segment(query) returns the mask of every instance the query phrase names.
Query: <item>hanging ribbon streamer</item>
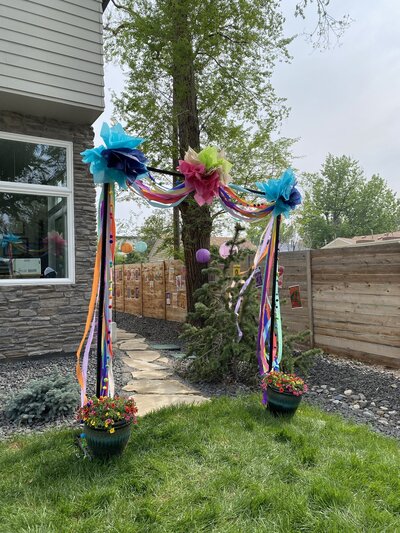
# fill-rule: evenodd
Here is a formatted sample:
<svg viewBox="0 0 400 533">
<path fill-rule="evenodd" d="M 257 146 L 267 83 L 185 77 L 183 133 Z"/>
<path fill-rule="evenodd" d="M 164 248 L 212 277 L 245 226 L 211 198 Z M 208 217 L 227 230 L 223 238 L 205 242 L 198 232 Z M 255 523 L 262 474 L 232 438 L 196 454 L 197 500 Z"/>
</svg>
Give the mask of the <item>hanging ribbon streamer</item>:
<svg viewBox="0 0 400 533">
<path fill-rule="evenodd" d="M 247 289 L 261 265 L 265 261 L 263 282 L 261 294 L 257 351 L 260 374 L 264 375 L 270 371 L 268 360 L 272 361 L 272 367 L 278 370 L 282 352 L 282 335 L 278 288 L 275 278 L 277 263 L 277 245 L 279 241 L 279 226 L 281 214 L 286 217 L 301 203 L 301 196 L 296 187 L 296 180 L 291 169 L 286 170 L 279 179 L 257 184 L 257 189 L 251 189 L 229 183 L 231 179 L 229 174 L 232 166 L 223 153 L 212 147 L 207 147 L 198 153 L 189 148 L 178 168 L 182 181 L 172 188 L 166 188 L 158 184 L 149 171 L 145 155 L 137 148 L 144 140 L 127 135 L 120 124 L 110 127 L 104 123 L 100 133 L 105 145 L 82 152 L 83 161 L 89 164 L 96 184 L 102 184 L 109 192 L 101 197 L 99 203 L 98 243 L 90 304 L 83 337 L 77 352 L 77 375 L 82 393 L 82 403 L 86 398 L 86 382 L 89 355 L 94 336 L 96 320 L 98 324 L 98 390 L 101 395 L 114 396 L 114 385 L 112 367 L 113 354 L 111 332 L 113 300 L 112 271 L 115 249 L 115 182 L 123 189 L 129 190 L 147 200 L 150 205 L 161 208 L 175 207 L 191 194 L 199 205 L 210 204 L 217 197 L 225 210 L 234 217 L 245 222 L 255 222 L 270 218 L 255 256 L 251 274 L 241 289 L 235 309 L 239 339 L 243 336 L 239 324 L 241 302 Z M 249 202 L 237 193 L 261 197 L 258 202 Z M 84 345 L 85 349 L 81 368 L 80 357 Z M 271 282 L 273 287 L 271 296 L 273 309 L 270 302 Z"/>
<path fill-rule="evenodd" d="M 92 291 L 86 323 L 85 330 L 77 352 L 77 363 L 76 368 L 77 376 L 81 389 L 81 400 L 82 406 L 86 401 L 86 387 L 88 362 L 94 336 L 96 321 L 96 310 L 99 304 L 99 296 L 103 241 L 104 238 L 107 244 L 105 261 L 106 266 L 104 279 L 105 295 L 103 302 L 103 311 L 101 349 L 100 391 L 103 396 L 114 395 L 114 385 L 112 369 L 112 358 L 113 354 L 111 332 L 112 310 L 112 297 L 113 293 L 112 284 L 112 269 L 115 251 L 115 220 L 114 215 L 115 193 L 114 185 L 110 183 L 110 189 L 106 198 L 102 193 L 99 199 L 98 220 L 98 240 L 94 273 L 92 287 Z M 105 210 L 108 214 L 106 235 L 102 232 Z M 85 348 L 81 367 L 80 357 L 84 344 Z M 107 201 L 107 209 L 104 208 Z"/>
</svg>

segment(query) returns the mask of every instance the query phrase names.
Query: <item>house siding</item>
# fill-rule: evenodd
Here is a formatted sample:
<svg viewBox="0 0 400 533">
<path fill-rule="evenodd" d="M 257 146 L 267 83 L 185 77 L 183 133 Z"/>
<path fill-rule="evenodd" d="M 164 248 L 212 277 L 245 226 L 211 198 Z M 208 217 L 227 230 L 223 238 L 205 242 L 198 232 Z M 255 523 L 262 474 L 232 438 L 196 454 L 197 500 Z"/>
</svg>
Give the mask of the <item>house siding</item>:
<svg viewBox="0 0 400 533">
<path fill-rule="evenodd" d="M 92 127 L 40 117 L 27 116 L 11 112 L 2 112 L 0 116 L 0 130 L 15 133 L 73 142 L 74 206 L 75 230 L 75 283 L 63 285 L 21 286 L 0 286 L 0 315 L 1 321 L 0 358 L 12 358 L 60 353 L 70 353 L 76 350 L 84 327 L 90 295 L 96 246 L 96 234 L 95 189 L 87 168 L 82 162 L 80 152 L 92 145 L 93 137 Z"/>
<path fill-rule="evenodd" d="M 66 105 L 93 109 L 93 120 L 103 109 L 104 101 L 103 78 L 102 31 L 102 4 L 100 0 L 73 1 L 69 0 L 2 0 L 0 7 L 0 105 L 4 104 L 7 94 L 18 94 L 43 100 L 49 100 Z"/>
</svg>

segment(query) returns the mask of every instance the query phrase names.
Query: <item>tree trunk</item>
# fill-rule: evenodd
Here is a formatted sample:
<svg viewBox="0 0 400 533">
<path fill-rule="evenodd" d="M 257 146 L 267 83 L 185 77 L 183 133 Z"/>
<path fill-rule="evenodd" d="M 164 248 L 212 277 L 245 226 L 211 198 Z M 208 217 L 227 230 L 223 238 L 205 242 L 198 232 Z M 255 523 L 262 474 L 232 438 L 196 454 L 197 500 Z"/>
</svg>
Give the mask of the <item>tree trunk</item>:
<svg viewBox="0 0 400 533">
<path fill-rule="evenodd" d="M 189 147 L 199 151 L 200 145 L 200 135 L 195 76 L 194 71 L 194 58 L 191 34 L 187 14 L 188 4 L 187 0 L 175 0 L 174 5 L 174 11 L 173 70 L 172 68 L 174 103 L 176 107 L 176 112 L 178 128 L 179 152 L 181 159 Z M 182 236 L 185 258 L 186 273 L 187 305 L 188 311 L 194 311 L 194 292 L 201 287 L 205 280 L 201 272 L 203 266 L 197 263 L 195 255 L 198 248 L 209 248 L 212 223 L 209 206 L 200 207 L 191 197 L 180 204 L 180 210 L 182 218 Z"/>
<path fill-rule="evenodd" d="M 209 205 L 201 207 L 191 198 L 181 204 L 182 228 L 182 238 L 185 257 L 187 304 L 188 311 L 193 311 L 195 302 L 194 292 L 202 286 L 207 280 L 201 272 L 204 266 L 196 261 L 196 251 L 201 248 L 209 249 L 210 245 L 210 236 L 212 228 L 212 222 Z"/>
<path fill-rule="evenodd" d="M 174 93 L 173 98 L 173 108 L 172 147 L 172 167 L 174 170 L 177 168 L 179 161 L 179 150 L 178 127 L 177 117 L 178 117 L 176 106 L 176 97 Z M 174 259 L 179 259 L 180 242 L 180 217 L 179 206 L 173 208 L 173 241 Z M 176 186 L 179 182 L 179 178 L 175 176 L 173 178 L 173 186 Z"/>
</svg>

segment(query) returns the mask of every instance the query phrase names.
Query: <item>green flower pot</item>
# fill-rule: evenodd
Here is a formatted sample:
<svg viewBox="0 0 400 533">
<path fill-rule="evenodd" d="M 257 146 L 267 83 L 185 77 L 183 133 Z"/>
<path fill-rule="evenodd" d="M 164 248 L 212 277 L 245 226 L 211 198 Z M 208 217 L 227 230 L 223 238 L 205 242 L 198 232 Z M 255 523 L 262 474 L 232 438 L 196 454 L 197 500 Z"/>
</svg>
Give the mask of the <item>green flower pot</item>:
<svg viewBox="0 0 400 533">
<path fill-rule="evenodd" d="M 277 415 L 293 416 L 295 413 L 302 399 L 302 395 L 297 396 L 287 392 L 279 392 L 278 388 L 271 387 L 269 384 L 267 388 L 267 393 L 268 399 L 267 408 L 272 414 Z"/>
<path fill-rule="evenodd" d="M 103 428 L 94 428 L 85 424 L 85 436 L 88 447 L 94 457 L 101 458 L 108 458 L 114 456 L 121 455 L 125 448 L 129 440 L 131 432 L 132 424 L 130 423 L 123 422 L 119 424 L 114 424 L 115 432 L 111 433 Z"/>
</svg>

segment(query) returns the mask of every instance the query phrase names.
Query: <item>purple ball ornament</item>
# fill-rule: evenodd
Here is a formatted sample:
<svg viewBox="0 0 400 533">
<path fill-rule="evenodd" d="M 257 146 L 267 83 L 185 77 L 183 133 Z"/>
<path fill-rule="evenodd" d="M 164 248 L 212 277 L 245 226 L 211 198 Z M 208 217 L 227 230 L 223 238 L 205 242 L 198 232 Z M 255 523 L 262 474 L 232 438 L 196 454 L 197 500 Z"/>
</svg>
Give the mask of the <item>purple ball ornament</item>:
<svg viewBox="0 0 400 533">
<path fill-rule="evenodd" d="M 224 243 L 220 246 L 219 251 L 219 255 L 224 259 L 225 259 L 230 256 L 231 250 L 231 246 L 230 246 L 225 243 Z M 232 255 L 238 253 L 238 248 L 235 244 L 232 249 Z"/>
<path fill-rule="evenodd" d="M 210 261 L 211 257 L 210 251 L 207 249 L 200 249 L 196 251 L 196 259 L 198 263 L 207 263 Z"/>
</svg>

